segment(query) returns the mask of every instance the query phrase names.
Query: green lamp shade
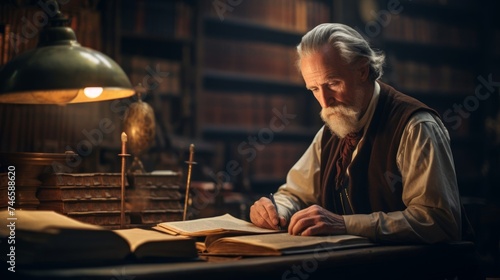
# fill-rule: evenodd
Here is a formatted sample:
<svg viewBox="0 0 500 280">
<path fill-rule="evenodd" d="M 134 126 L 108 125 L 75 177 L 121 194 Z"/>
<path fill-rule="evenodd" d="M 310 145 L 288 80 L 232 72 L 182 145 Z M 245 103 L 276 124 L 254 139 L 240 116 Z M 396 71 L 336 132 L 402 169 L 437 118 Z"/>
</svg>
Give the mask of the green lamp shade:
<svg viewBox="0 0 500 280">
<path fill-rule="evenodd" d="M 77 41 L 74 31 L 70 28 L 65 26 L 49 26 L 42 30 L 37 48 L 26 52 L 15 57 L 0 69 L 0 103 L 39 104 L 58 104 L 77 103 L 101 101 L 132 96 L 135 92 L 127 76 L 118 64 L 103 53 L 81 46 Z M 52 21 L 60 21 L 60 18 L 56 17 Z"/>
<path fill-rule="evenodd" d="M 58 45 L 39 47 L 20 55 L 4 66 L 0 73 L 0 102 L 7 103 L 16 103 L 57 104 L 91 102 L 127 97 L 134 94 L 130 81 L 119 65 L 107 56 L 99 52 L 75 44 L 73 45 Z M 84 94 L 84 89 L 91 87 L 102 88 L 102 93 L 96 97 L 92 98 Z"/>
</svg>

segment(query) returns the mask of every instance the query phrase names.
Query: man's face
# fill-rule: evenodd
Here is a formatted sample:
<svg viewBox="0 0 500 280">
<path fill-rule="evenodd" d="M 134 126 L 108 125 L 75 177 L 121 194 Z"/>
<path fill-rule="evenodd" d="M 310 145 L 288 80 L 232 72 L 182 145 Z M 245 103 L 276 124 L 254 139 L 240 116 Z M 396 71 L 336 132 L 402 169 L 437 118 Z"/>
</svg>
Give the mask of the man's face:
<svg viewBox="0 0 500 280">
<path fill-rule="evenodd" d="M 307 89 L 311 90 L 322 108 L 320 115 L 332 132 L 342 138 L 351 132 L 355 132 L 362 128 L 358 124 L 366 104 L 366 94 L 361 87 L 362 75 L 359 67 L 345 63 L 338 52 L 332 47 L 325 45 L 319 51 L 303 57 L 300 62 L 300 67 Z"/>
</svg>

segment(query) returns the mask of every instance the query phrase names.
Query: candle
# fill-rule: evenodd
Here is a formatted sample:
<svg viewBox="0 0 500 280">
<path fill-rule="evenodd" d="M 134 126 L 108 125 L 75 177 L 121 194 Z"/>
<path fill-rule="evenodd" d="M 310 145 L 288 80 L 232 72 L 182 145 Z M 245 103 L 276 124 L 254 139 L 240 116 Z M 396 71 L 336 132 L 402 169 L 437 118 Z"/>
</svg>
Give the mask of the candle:
<svg viewBox="0 0 500 280">
<path fill-rule="evenodd" d="M 122 148 L 120 156 L 122 157 L 121 176 L 121 199 L 120 216 L 120 220 L 121 228 L 124 228 L 125 222 L 125 164 L 126 166 L 125 157 L 127 156 L 126 151 L 127 134 L 123 131 L 121 135 Z"/>
<path fill-rule="evenodd" d="M 122 132 L 121 137 L 122 146 L 122 150 L 121 152 L 122 154 L 126 154 L 126 150 L 127 134 L 124 132 Z"/>
</svg>

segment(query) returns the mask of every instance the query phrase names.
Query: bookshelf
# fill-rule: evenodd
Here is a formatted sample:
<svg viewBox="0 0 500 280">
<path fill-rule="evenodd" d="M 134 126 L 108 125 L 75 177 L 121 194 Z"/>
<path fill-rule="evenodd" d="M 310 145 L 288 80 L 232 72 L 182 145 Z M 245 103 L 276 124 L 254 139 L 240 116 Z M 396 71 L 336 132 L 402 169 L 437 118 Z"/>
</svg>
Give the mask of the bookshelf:
<svg viewBox="0 0 500 280">
<path fill-rule="evenodd" d="M 117 12 L 120 18 L 118 25 L 119 39 L 119 59 L 134 86 L 140 83 L 149 93 L 145 100 L 151 104 L 157 114 L 157 121 L 165 136 L 174 134 L 185 135 L 191 135 L 190 117 L 191 119 L 190 105 L 194 82 L 192 78 L 195 70 L 195 58 L 193 54 L 193 45 L 195 14 L 194 1 L 185 0 L 167 1 L 117 0 Z"/>
<path fill-rule="evenodd" d="M 390 22 L 383 31 L 379 43 L 387 55 L 386 72 L 383 79 L 387 82 L 394 85 L 402 91 L 417 98 L 437 110 L 440 114 L 450 134 L 452 148 L 455 158 L 456 171 L 462 196 L 482 196 L 484 192 L 484 182 L 481 172 L 481 167 L 484 163 L 484 154 L 482 150 L 484 138 L 484 121 L 487 104 L 474 94 L 478 83 L 478 78 L 484 65 L 480 56 L 481 51 L 480 24 L 479 26 L 480 11 L 479 6 L 471 1 L 446 2 L 432 1 L 404 2 L 403 12 L 392 16 Z"/>
<path fill-rule="evenodd" d="M 260 194 L 272 192 L 285 181 L 287 171 L 299 158 L 308 146 L 320 126 L 319 111 L 313 96 L 306 90 L 301 76 L 295 67 L 296 55 L 296 46 L 305 32 L 319 23 L 331 21 L 331 1 L 278 0 L 274 1 L 257 0 L 244 2 L 222 12 L 213 6 L 210 1 L 199 1 L 198 36 L 198 80 L 196 118 L 197 135 L 203 139 L 214 143 L 216 150 L 213 167 L 215 173 L 234 175 L 224 177 L 232 182 L 235 190 L 250 193 Z M 236 172 L 229 172 L 226 166 L 228 162 L 235 162 L 238 168 Z"/>
</svg>

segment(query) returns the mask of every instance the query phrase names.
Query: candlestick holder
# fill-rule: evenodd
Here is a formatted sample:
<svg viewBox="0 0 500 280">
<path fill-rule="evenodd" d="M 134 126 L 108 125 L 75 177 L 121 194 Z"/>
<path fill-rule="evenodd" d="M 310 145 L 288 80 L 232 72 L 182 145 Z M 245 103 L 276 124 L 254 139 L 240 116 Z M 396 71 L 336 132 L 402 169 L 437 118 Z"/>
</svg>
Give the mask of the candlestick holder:
<svg viewBox="0 0 500 280">
<path fill-rule="evenodd" d="M 125 228 L 125 177 L 126 161 L 126 157 L 130 156 L 130 154 L 126 154 L 126 150 L 127 134 L 124 132 L 122 132 L 121 137 L 122 147 L 121 154 L 117 155 L 121 157 L 121 195 L 120 220 L 120 224 L 121 228 Z"/>
</svg>

